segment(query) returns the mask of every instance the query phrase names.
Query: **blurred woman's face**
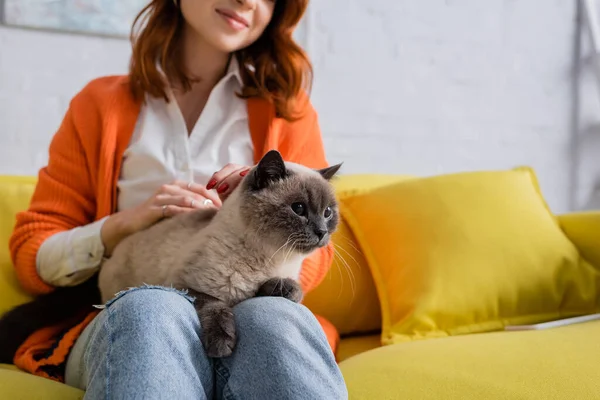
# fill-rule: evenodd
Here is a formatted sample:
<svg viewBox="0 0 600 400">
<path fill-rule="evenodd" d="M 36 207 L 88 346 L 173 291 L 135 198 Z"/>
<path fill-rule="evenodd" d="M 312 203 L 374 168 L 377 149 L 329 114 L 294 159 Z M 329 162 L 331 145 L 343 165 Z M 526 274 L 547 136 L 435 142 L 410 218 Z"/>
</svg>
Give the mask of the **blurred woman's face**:
<svg viewBox="0 0 600 400">
<path fill-rule="evenodd" d="M 249 46 L 260 37 L 272 18 L 276 0 L 181 0 L 180 5 L 183 16 L 187 24 L 186 28 L 199 37 L 203 41 L 220 51 L 230 53 Z"/>
</svg>

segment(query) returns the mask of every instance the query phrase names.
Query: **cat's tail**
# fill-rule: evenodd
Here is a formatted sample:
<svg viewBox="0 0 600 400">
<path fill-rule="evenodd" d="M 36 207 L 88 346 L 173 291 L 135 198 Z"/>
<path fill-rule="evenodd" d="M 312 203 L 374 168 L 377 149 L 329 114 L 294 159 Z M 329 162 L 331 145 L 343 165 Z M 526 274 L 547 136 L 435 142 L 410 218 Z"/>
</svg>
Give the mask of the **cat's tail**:
<svg viewBox="0 0 600 400">
<path fill-rule="evenodd" d="M 63 322 L 78 315 L 96 304 L 100 304 L 101 298 L 98 286 L 98 274 L 83 283 L 73 287 L 61 287 L 48 294 L 42 295 L 30 302 L 18 306 L 5 313 L 0 319 L 0 363 L 12 364 L 17 348 L 32 334 L 42 328 Z"/>
</svg>

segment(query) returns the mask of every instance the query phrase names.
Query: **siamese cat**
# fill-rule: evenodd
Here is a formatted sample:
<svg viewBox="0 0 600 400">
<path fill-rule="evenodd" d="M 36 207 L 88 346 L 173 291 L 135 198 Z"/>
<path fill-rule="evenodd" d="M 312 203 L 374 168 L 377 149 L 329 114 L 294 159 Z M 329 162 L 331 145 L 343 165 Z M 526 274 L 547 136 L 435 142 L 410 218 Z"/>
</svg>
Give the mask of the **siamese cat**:
<svg viewBox="0 0 600 400">
<path fill-rule="evenodd" d="M 303 295 L 298 280 L 303 260 L 317 249 L 327 245 L 338 224 L 338 207 L 330 181 L 340 168 L 341 164 L 318 170 L 284 161 L 279 153 L 273 150 L 269 152 L 248 173 L 219 209 L 193 211 L 162 220 L 148 229 L 135 233 L 120 242 L 109 259 L 101 266 L 98 279 L 102 302 L 106 302 L 123 290 L 145 284 L 167 286 L 185 290 L 196 299 L 195 304 L 202 326 L 202 343 L 209 357 L 225 357 L 232 353 L 236 340 L 235 326 L 232 308 L 241 301 L 256 296 L 281 296 L 296 302 L 301 301 Z"/>
</svg>

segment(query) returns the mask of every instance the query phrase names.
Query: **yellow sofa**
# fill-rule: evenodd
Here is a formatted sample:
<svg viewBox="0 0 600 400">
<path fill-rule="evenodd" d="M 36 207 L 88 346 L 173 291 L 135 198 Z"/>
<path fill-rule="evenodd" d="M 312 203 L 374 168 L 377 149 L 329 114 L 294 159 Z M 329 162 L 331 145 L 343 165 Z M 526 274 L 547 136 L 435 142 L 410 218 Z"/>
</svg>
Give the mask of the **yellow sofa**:
<svg viewBox="0 0 600 400">
<path fill-rule="evenodd" d="M 342 334 L 338 352 L 338 359 L 352 399 L 571 399 L 600 399 L 600 321 L 538 331 L 508 332 L 499 331 L 471 334 L 455 334 L 428 340 L 416 340 L 390 345 L 382 345 L 381 335 L 382 315 L 379 296 L 370 268 L 350 226 L 344 219 L 334 240 L 340 255 L 323 284 L 308 296 L 304 304 L 329 319 Z M 8 254 L 7 243 L 13 226 L 15 213 L 26 207 L 35 184 L 35 177 L 0 177 L 0 242 L 4 243 L 0 249 L 0 313 L 30 298 L 17 285 Z M 14 366 L 2 365 L 0 369 L 0 399 L 78 399 L 83 397 L 83 392 L 55 382 L 18 371 Z M 585 258 L 600 269 L 600 213 L 573 213 L 556 217 L 561 228 Z M 343 176 L 335 183 L 340 197 L 347 197 L 412 178 L 401 176 L 378 175 Z"/>
</svg>

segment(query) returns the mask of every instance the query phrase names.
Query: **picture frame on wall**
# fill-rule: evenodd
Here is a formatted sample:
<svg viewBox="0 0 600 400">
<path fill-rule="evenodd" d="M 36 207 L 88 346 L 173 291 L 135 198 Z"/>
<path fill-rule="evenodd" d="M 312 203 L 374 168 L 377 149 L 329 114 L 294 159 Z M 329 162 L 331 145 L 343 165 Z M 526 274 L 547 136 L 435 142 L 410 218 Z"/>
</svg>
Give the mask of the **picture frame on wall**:
<svg viewBox="0 0 600 400">
<path fill-rule="evenodd" d="M 132 24 L 137 14 L 148 4 L 149 0 L 15 0 L 0 0 L 0 20 L 4 25 L 24 28 L 117 37 L 129 37 Z"/>
</svg>

